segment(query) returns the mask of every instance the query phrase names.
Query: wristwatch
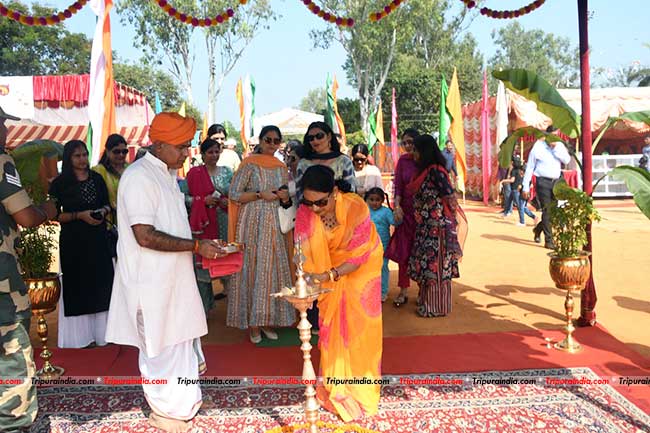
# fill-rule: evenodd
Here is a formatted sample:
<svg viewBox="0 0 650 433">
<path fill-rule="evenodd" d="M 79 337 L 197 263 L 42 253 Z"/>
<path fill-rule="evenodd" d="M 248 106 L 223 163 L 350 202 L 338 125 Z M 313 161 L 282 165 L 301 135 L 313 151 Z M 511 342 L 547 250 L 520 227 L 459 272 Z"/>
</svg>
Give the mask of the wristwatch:
<svg viewBox="0 0 650 433">
<path fill-rule="evenodd" d="M 259 190 L 257 191 L 256 192 L 256 199 L 259 199 L 257 200 L 261 199 L 261 194 Z"/>
</svg>

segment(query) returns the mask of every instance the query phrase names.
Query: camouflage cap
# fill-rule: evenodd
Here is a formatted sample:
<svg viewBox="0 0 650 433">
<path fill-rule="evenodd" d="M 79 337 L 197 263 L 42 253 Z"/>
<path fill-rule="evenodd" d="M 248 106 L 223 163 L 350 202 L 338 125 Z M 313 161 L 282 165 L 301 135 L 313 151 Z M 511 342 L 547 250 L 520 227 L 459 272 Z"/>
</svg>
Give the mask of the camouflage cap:
<svg viewBox="0 0 650 433">
<path fill-rule="evenodd" d="M 0 119 L 5 119 L 17 121 L 21 120 L 21 119 L 15 116 L 8 114 L 0 107 Z"/>
</svg>

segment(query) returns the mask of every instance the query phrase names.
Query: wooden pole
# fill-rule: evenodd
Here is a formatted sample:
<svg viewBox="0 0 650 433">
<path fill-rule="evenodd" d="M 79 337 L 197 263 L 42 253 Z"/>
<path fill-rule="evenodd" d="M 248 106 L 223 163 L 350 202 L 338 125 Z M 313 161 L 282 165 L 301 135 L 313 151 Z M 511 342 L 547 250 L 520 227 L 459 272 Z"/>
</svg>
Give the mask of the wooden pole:
<svg viewBox="0 0 650 433">
<path fill-rule="evenodd" d="M 589 57 L 588 28 L 588 0 L 578 0 L 578 12 L 580 59 L 581 94 L 582 115 L 580 144 L 582 148 L 583 182 L 583 190 L 590 196 L 592 192 L 592 138 L 590 104 L 590 80 Z M 595 307 L 597 299 L 593 276 L 593 252 L 591 224 L 587 225 L 587 244 L 585 250 L 592 253 L 590 256 L 591 266 L 590 276 L 584 289 L 581 293 L 581 314 L 578 322 L 578 326 L 593 326 L 596 322 L 596 316 Z"/>
</svg>

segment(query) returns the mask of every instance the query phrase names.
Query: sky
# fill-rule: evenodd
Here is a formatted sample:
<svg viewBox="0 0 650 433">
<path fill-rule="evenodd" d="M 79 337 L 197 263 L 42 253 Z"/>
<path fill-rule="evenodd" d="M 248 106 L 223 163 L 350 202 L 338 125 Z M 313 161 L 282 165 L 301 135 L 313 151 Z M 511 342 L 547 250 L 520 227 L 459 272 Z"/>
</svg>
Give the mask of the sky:
<svg viewBox="0 0 650 433">
<path fill-rule="evenodd" d="M 238 126 L 238 108 L 235 96 L 235 87 L 239 78 L 249 73 L 256 83 L 255 108 L 258 116 L 288 107 L 296 107 L 310 89 L 324 86 L 328 71 L 336 75 L 340 85 L 338 97 L 356 97 L 356 92 L 347 82 L 342 66 L 346 58 L 344 50 L 335 42 L 328 50 L 314 49 L 308 32 L 313 28 L 322 28 L 328 25 L 308 10 L 300 0 L 271 0 L 271 7 L 282 16 L 270 23 L 270 29 L 261 31 L 248 47 L 235 68 L 225 79 L 216 110 L 216 120 L 228 120 Z M 589 25 L 589 36 L 592 49 L 590 61 L 592 67 L 603 67 L 613 70 L 637 62 L 650 66 L 650 48 L 644 47 L 644 43 L 650 44 L 650 27 L 648 23 L 648 0 L 590 0 L 588 9 L 593 12 Z M 541 29 L 548 33 L 569 38 L 572 45 L 578 46 L 577 0 L 548 0 L 541 8 L 517 20 L 526 29 Z M 120 58 L 136 62 L 142 53 L 134 46 L 135 34 L 130 25 L 122 23 L 117 12 L 113 10 L 111 14 L 113 48 Z M 477 15 L 467 30 L 474 35 L 486 60 L 495 52 L 490 33 L 509 24 L 513 20 L 497 20 Z M 202 112 L 207 112 L 207 61 L 205 61 L 203 46 L 198 39 L 195 44 L 196 52 L 193 80 L 194 102 Z M 88 6 L 66 22 L 66 26 L 72 31 L 85 33 L 93 38 L 95 18 Z M 530 0 L 488 0 L 484 5 L 497 9 L 515 9 L 528 4 Z M 58 8 L 68 7 L 72 0 L 48 0 L 40 2 Z M 456 12 L 463 6 L 461 0 L 451 0 Z"/>
</svg>

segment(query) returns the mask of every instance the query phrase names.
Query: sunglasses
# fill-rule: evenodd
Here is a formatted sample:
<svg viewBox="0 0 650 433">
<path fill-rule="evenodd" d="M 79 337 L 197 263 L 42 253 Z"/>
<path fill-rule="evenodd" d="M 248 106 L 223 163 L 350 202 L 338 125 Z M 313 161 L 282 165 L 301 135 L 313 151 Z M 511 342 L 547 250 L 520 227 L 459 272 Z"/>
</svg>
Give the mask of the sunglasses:
<svg viewBox="0 0 650 433">
<path fill-rule="evenodd" d="M 367 160 L 367 158 L 354 158 L 353 161 L 359 163 L 364 162 L 364 164 Z"/>
<path fill-rule="evenodd" d="M 118 149 L 115 149 L 111 150 L 112 153 L 117 155 L 119 154 L 123 155 L 127 155 L 129 151 L 126 149 L 121 149 L 123 150 Z"/>
<path fill-rule="evenodd" d="M 328 196 L 322 199 L 314 201 L 311 201 L 304 199 L 301 200 L 301 204 L 302 204 L 308 207 L 312 207 L 315 206 L 320 208 L 323 207 L 327 206 L 328 203 L 331 196 L 331 192 Z"/>
<path fill-rule="evenodd" d="M 263 140 L 266 144 L 274 144 L 278 145 L 282 143 L 281 139 L 277 138 L 273 138 L 266 136 L 268 137 L 264 137 Z"/>
<path fill-rule="evenodd" d="M 325 137 L 325 133 L 323 132 L 318 132 L 317 134 L 313 135 L 307 135 L 306 138 L 307 142 L 310 142 L 314 140 L 314 139 L 318 139 L 319 140 L 324 138 Z"/>
</svg>

